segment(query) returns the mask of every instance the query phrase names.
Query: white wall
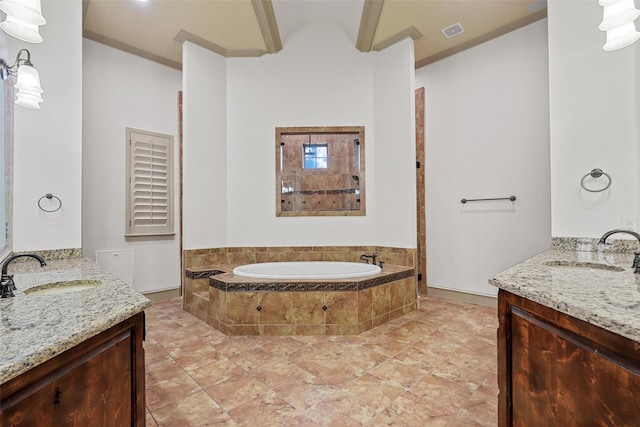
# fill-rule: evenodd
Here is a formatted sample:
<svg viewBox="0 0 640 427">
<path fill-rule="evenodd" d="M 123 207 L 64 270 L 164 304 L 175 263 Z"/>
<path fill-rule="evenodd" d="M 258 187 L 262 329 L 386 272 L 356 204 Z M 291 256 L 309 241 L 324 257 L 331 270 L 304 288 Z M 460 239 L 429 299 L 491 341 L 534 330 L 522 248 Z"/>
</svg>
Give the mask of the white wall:
<svg viewBox="0 0 640 427">
<path fill-rule="evenodd" d="M 44 93 L 40 111 L 15 106 L 13 227 L 13 251 L 43 250 L 81 247 L 82 124 L 80 119 L 82 112 L 82 2 L 78 0 L 44 0 L 42 4 L 42 12 L 48 22 L 39 29 L 44 41 L 40 44 L 25 43 L 10 36 L 6 37 L 11 65 L 19 49 L 26 48 L 31 52 L 31 61 L 39 73 Z M 62 199 L 63 207 L 59 212 L 48 214 L 40 211 L 36 202 L 47 193 L 51 193 Z"/>
<path fill-rule="evenodd" d="M 183 217 L 184 249 L 222 247 L 227 245 L 227 149 L 226 145 L 227 129 L 227 80 L 226 59 L 212 52 L 186 41 L 183 45 L 183 85 L 184 91 L 183 110 Z"/>
<path fill-rule="evenodd" d="M 349 35 L 331 23 L 315 22 L 296 29 L 289 35 L 284 49 L 277 54 L 254 58 L 222 58 L 211 52 L 199 51 L 198 74 L 191 74 L 190 56 L 195 49 L 186 44 L 185 81 L 185 249 L 224 246 L 254 246 L 359 245 L 390 244 L 403 247 L 415 247 L 415 169 L 389 176 L 391 170 L 414 163 L 413 104 L 413 58 L 411 42 L 403 42 L 383 52 L 366 54 L 357 51 Z M 367 214 L 363 217 L 275 217 L 275 128 L 282 126 L 342 126 L 365 125 Z M 226 99 L 226 170 L 220 141 L 225 116 L 220 103 Z M 225 79 L 220 65 L 226 60 L 226 95 L 220 87 L 211 87 Z M 375 158 L 377 149 L 384 154 L 392 153 L 389 164 Z M 190 98 L 189 84 L 200 90 L 198 100 Z M 217 129 L 220 136 L 206 142 L 204 136 Z M 377 102 L 385 104 L 378 117 L 373 110 Z M 203 129 L 199 140 L 191 126 Z M 187 232 L 187 223 L 194 223 L 193 234 Z M 194 174 L 188 184 L 186 174 Z M 378 131 L 385 136 L 378 142 Z M 407 193 L 396 188 L 410 188 Z M 392 188 L 394 198 L 389 197 Z"/>
<path fill-rule="evenodd" d="M 550 246 L 549 137 L 547 50 L 547 21 L 542 20 L 471 49 L 416 70 L 416 87 L 425 86 L 425 105 L 427 260 L 427 278 L 429 286 L 485 295 L 495 295 L 497 290 L 486 283 L 490 276 Z M 517 196 L 516 202 L 501 201 L 461 204 L 461 198 L 481 198 L 506 197 Z"/>
<path fill-rule="evenodd" d="M 375 197 L 370 205 L 370 210 L 374 212 L 376 245 L 399 247 L 415 247 L 417 238 L 416 217 L 415 95 L 414 48 L 413 41 L 408 38 L 401 42 L 377 54 L 374 63 L 374 107 L 376 144 L 375 161 L 372 168 L 368 169 L 367 177 L 372 176 Z"/>
<path fill-rule="evenodd" d="M 135 250 L 134 288 L 140 292 L 174 288 L 180 286 L 180 259 L 178 205 L 179 162 L 178 93 L 181 88 L 181 72 L 84 38 L 83 43 L 83 84 L 84 88 L 82 116 L 83 134 L 83 245 L 84 255 L 93 259 L 96 251 Z M 174 182 L 176 235 L 168 238 L 139 238 L 125 239 L 125 209 L 126 127 L 173 135 L 174 139 Z M 121 256 L 122 262 L 126 262 L 126 257 Z"/>
<path fill-rule="evenodd" d="M 374 244 L 373 227 L 376 209 L 368 209 L 366 217 L 275 217 L 276 188 L 275 171 L 275 127 L 290 126 L 365 126 L 365 165 L 373 164 L 375 140 L 373 129 L 373 76 L 372 57 L 356 50 L 348 37 L 331 24 L 313 23 L 299 29 L 291 35 L 284 49 L 277 54 L 253 59 L 229 59 L 228 64 L 228 165 L 228 220 L 229 246 L 329 245 Z M 367 207 L 375 196 L 371 190 L 374 185 L 367 174 Z"/>
<path fill-rule="evenodd" d="M 549 53 L 551 132 L 552 236 L 600 237 L 607 229 L 620 228 L 623 216 L 639 217 L 640 196 L 638 126 L 638 66 L 637 59 L 640 55 L 640 43 L 612 52 L 605 52 L 602 48 L 607 36 L 597 28 L 602 18 L 602 8 L 596 1 L 549 1 Z M 599 168 L 612 175 L 613 185 L 606 192 L 590 193 L 581 189 L 579 180 L 594 168 Z M 604 179 L 590 183 L 593 188 L 603 185 Z"/>
</svg>

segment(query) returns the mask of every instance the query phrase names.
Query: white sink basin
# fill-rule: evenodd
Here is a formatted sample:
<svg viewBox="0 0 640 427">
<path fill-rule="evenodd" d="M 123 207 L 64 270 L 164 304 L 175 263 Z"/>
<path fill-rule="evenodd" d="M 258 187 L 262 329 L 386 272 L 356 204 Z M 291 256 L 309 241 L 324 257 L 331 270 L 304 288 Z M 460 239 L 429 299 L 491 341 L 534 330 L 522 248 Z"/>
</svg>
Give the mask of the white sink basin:
<svg viewBox="0 0 640 427">
<path fill-rule="evenodd" d="M 56 282 L 35 286 L 24 291 L 26 294 L 33 295 L 49 295 L 69 293 L 74 292 L 78 292 L 94 288 L 102 283 L 97 280 L 71 280 L 69 281 Z"/>
<path fill-rule="evenodd" d="M 548 261 L 543 264 L 551 267 L 559 267 L 565 269 L 597 270 L 603 270 L 615 272 L 621 272 L 626 270 L 624 268 L 612 265 L 606 264 L 589 262 L 567 261 Z"/>
</svg>

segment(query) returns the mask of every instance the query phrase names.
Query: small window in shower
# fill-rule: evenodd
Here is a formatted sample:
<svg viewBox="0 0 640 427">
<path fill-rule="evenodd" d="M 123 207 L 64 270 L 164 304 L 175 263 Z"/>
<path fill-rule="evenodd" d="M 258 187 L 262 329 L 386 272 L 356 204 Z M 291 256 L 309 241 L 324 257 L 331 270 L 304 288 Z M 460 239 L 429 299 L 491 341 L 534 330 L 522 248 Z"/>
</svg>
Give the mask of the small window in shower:
<svg viewBox="0 0 640 427">
<path fill-rule="evenodd" d="M 303 149 L 304 169 L 328 169 L 328 146 L 327 142 L 322 144 L 303 144 Z"/>
<path fill-rule="evenodd" d="M 276 190 L 275 195 L 276 217 L 303 216 L 366 216 L 365 201 L 364 126 L 325 127 L 276 127 L 275 140 Z"/>
</svg>

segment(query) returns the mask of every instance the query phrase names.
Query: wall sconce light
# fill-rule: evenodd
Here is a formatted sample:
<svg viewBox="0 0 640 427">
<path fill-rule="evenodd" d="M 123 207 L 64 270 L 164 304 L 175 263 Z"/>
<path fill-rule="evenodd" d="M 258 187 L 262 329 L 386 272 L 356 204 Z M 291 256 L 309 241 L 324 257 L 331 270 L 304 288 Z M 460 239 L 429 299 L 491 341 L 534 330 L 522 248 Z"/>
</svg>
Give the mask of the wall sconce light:
<svg viewBox="0 0 640 427">
<path fill-rule="evenodd" d="M 30 52 L 25 49 L 21 49 L 18 53 L 14 64 L 10 66 L 2 59 L 0 59 L 0 76 L 2 80 L 6 80 L 10 76 L 17 76 L 15 87 L 18 91 L 16 95 L 16 104 L 27 108 L 36 109 L 40 109 L 39 103 L 43 101 L 41 95 L 43 91 L 40 85 L 40 80 L 38 72 L 33 66 L 30 60 Z M 26 59 L 21 57 L 22 53 L 26 53 Z"/>
<path fill-rule="evenodd" d="M 609 51 L 620 49 L 630 45 L 640 38 L 640 32 L 637 31 L 633 21 L 640 16 L 640 10 L 635 8 L 634 0 L 599 0 L 599 4 L 604 7 L 603 14 L 603 20 L 599 26 L 599 29 L 607 32 L 606 42 L 602 49 Z"/>
<path fill-rule="evenodd" d="M 21 40 L 32 43 L 41 43 L 43 40 L 39 33 L 39 26 L 47 23 L 41 12 L 41 5 L 40 0 L 2 0 L 0 3 L 0 8 L 6 15 L 6 20 L 0 23 L 0 28 L 10 35 Z"/>
</svg>

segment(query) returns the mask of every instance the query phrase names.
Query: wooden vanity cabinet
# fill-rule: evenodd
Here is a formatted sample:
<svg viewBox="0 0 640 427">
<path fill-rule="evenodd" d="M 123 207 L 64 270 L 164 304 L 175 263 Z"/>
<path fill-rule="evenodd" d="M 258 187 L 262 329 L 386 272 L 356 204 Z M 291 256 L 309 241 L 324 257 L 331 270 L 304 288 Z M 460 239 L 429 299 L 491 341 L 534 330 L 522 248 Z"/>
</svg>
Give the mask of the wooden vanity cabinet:
<svg viewBox="0 0 640 427">
<path fill-rule="evenodd" d="M 0 386 L 0 425 L 4 427 L 17 426 L 57 427 L 66 426 L 117 426 L 145 426 L 144 352 L 143 348 L 144 316 L 141 312 L 53 358 L 10 380 Z"/>
<path fill-rule="evenodd" d="M 499 426 L 524 426 L 528 427 L 561 426 L 640 426 L 640 343 L 621 336 L 500 289 L 499 296 L 498 364 L 499 400 Z"/>
</svg>

